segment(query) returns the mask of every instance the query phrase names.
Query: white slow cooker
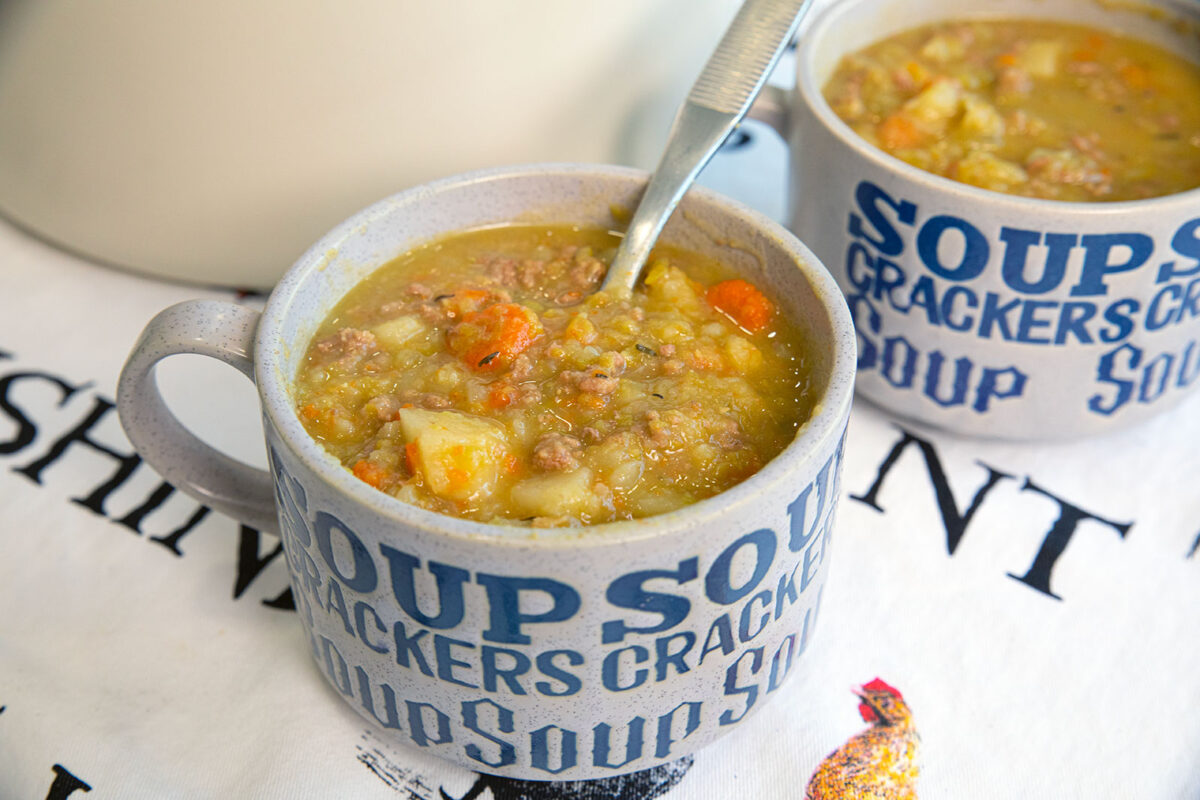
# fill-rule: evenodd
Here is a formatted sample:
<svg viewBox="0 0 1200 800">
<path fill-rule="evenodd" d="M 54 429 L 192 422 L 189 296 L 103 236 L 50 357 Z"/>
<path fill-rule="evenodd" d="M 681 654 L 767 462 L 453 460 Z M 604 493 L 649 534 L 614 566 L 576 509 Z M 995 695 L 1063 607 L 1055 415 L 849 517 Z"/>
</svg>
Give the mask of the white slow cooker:
<svg viewBox="0 0 1200 800">
<path fill-rule="evenodd" d="M 498 3 L 457 0 L 217 0 L 195 3 L 150 0 L 10 0 L 0 4 L 0 213 L 46 239 L 101 262 L 191 282 L 266 289 L 310 243 L 352 211 L 408 186 L 464 170 L 507 163 L 564 160 L 653 166 L 677 105 L 736 10 L 736 0 L 506 0 Z"/>
</svg>

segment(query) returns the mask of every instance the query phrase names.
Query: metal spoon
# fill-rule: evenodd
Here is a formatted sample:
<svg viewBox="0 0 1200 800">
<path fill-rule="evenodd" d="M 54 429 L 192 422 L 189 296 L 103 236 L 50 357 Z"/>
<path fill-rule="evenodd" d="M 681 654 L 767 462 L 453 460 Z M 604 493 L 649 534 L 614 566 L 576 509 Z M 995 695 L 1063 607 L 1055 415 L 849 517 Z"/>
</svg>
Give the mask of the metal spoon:
<svg viewBox="0 0 1200 800">
<path fill-rule="evenodd" d="M 743 118 L 796 31 L 812 0 L 745 0 L 676 115 L 664 153 L 642 197 L 600 289 L 628 296 L 636 283 L 655 242 L 681 198 L 721 144 Z"/>
</svg>

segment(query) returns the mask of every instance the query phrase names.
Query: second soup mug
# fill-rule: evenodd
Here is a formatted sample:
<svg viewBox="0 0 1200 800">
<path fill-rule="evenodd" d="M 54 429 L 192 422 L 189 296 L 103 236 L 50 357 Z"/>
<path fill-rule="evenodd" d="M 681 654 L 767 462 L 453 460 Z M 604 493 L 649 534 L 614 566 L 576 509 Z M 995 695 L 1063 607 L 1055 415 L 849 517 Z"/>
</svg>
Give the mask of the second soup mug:
<svg viewBox="0 0 1200 800">
<path fill-rule="evenodd" d="M 669 514 L 583 528 L 542 530 L 487 524 L 441 515 L 404 503 L 361 482 L 305 432 L 295 410 L 293 381 L 315 329 L 346 292 L 377 267 L 418 245 L 447 233 L 509 222 L 609 226 L 613 206 L 633 207 L 645 183 L 645 173 L 614 167 L 547 165 L 484 171 L 428 184 L 382 201 L 341 224 L 300 258 L 273 292 L 263 313 L 227 303 L 196 301 L 173 306 L 151 321 L 122 372 L 117 398 L 121 420 L 138 451 L 173 484 L 252 526 L 280 532 L 299 613 L 316 663 L 339 696 L 403 745 L 419 747 L 475 770 L 523 779 L 574 780 L 613 776 L 673 761 L 731 730 L 770 699 L 798 666 L 815 628 L 826 572 L 855 364 L 853 324 L 836 285 L 816 258 L 788 232 L 760 214 L 703 189 L 691 190 L 664 235 L 665 240 L 722 260 L 773 293 L 784 313 L 821 342 L 821 401 L 788 447 L 755 475 L 716 496 Z M 223 456 L 185 430 L 167 409 L 154 382 L 155 363 L 173 353 L 204 353 L 233 365 L 257 383 L 272 473 L 258 471 Z"/>
<path fill-rule="evenodd" d="M 953 0 L 845 0 L 828 8 L 803 35 L 797 51 L 797 86 L 790 94 L 772 87 L 756 105 L 754 115 L 772 124 L 790 142 L 790 226 L 832 270 L 850 305 L 858 336 L 858 392 L 898 415 L 965 434 L 1013 439 L 1052 439 L 1097 434 L 1147 418 L 1177 403 L 1200 380 L 1200 190 L 1133 202 L 1075 203 L 1011 196 L 970 186 L 922 171 L 870 145 L 839 119 L 821 93 L 842 57 L 903 30 L 952 19 L 1044 19 L 1122 31 L 1195 61 L 1200 50 L 1200 5 L 1173 0 L 1131 4 L 1067 0 L 991 0 L 966 6 Z"/>
</svg>

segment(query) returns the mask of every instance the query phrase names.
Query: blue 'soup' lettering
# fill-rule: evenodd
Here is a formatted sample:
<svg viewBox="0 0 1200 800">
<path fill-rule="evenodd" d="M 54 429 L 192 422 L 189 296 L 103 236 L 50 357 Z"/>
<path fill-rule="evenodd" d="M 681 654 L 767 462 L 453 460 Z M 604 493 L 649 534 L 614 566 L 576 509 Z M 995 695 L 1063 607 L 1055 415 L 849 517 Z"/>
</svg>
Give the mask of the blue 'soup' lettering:
<svg viewBox="0 0 1200 800">
<path fill-rule="evenodd" d="M 920 219 L 918 205 L 895 197 L 865 179 L 857 185 L 847 228 L 850 238 L 844 261 L 848 301 L 858 333 L 860 370 L 876 370 L 894 388 L 916 390 L 941 407 L 969 406 L 975 413 L 986 413 L 996 402 L 1023 396 L 1030 376 L 1015 364 L 984 366 L 965 356 L 952 359 L 939 349 L 922 352 L 902 335 L 884 335 L 883 311 L 922 317 L 922 321 L 953 334 L 1036 346 L 1117 345 L 1099 356 L 1096 368 L 1100 390 L 1086 402 L 1089 412 L 1110 416 L 1130 402 L 1152 403 L 1172 389 L 1184 389 L 1200 378 L 1200 338 L 1190 340 L 1176 351 L 1149 355 L 1127 340 L 1136 330 L 1155 331 L 1200 321 L 1200 217 L 1181 224 L 1170 240 L 1172 258 L 1158 263 L 1151 300 L 1112 296 L 1112 276 L 1152 267 L 1154 238 L 1142 232 L 1084 234 L 1003 227 L 994 241 L 967 219 L 945 214 Z M 979 291 L 968 285 L 994 264 L 1009 292 Z M 898 261 L 914 247 L 923 274 L 911 275 Z M 1043 296 L 1066 287 L 1068 299 L 1047 299 Z"/>
<path fill-rule="evenodd" d="M 674 758 L 673 747 L 703 728 L 715 729 L 741 722 L 760 699 L 778 689 L 808 644 L 820 606 L 820 568 L 827 556 L 840 475 L 841 445 L 788 507 L 788 530 L 761 528 L 737 536 L 707 564 L 699 555 L 618 576 L 607 583 L 603 598 L 614 613 L 595 632 L 604 652 L 598 656 L 565 645 L 553 626 L 577 616 L 582 606 L 581 590 L 552 577 L 493 574 L 423 559 L 381 541 L 375 554 L 355 531 L 332 513 L 312 507 L 304 487 L 285 468 L 277 450 L 270 448 L 284 548 L 299 612 L 309 632 L 311 650 L 332 684 L 384 727 L 404 732 L 417 747 L 455 745 L 471 760 L 495 770 L 521 762 L 554 777 L 586 762 L 591 768 L 627 771 L 634 762 L 649 764 Z M 652 691 L 637 715 L 573 731 L 571 716 L 530 732 L 502 695 L 568 699 L 590 686 L 612 693 L 638 692 L 700 668 L 707 660 L 719 664 L 718 683 L 696 685 L 698 697 L 669 708 L 655 708 Z M 427 696 L 407 697 L 379 676 L 387 674 L 454 685 L 478 692 L 455 708 L 438 708 Z M 472 602 L 482 601 L 482 630 L 468 630 Z M 348 648 L 360 646 L 370 664 L 356 664 Z M 766 646 L 764 632 L 778 625 L 783 633 Z M 709 696 L 715 688 L 727 698 L 723 703 Z"/>
</svg>

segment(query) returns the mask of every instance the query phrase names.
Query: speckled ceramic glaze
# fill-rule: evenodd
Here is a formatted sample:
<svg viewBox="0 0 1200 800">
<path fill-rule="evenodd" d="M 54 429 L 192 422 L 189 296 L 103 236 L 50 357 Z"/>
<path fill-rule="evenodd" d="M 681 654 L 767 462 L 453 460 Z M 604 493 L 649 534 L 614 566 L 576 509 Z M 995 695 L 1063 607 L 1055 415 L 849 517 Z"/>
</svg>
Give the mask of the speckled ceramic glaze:
<svg viewBox="0 0 1200 800">
<path fill-rule="evenodd" d="M 769 96 L 759 108 L 781 103 L 791 114 L 773 117 L 791 146 L 791 227 L 829 265 L 846 295 L 858 333 L 858 391 L 899 415 L 968 434 L 1019 439 L 1059 438 L 1094 434 L 1141 420 L 1176 403 L 1200 379 L 1200 190 L 1138 202 L 1068 203 L 1014 197 L 974 188 L 920 171 L 870 146 L 837 118 L 820 93 L 841 57 L 898 31 L 949 18 L 980 17 L 1048 18 L 1111 29 L 1159 43 L 1187 58 L 1197 59 L 1200 6 L 1189 2 L 1105 3 L 1082 0 L 990 0 L 968 6 L 952 0 L 848 0 L 832 5 L 803 36 L 797 54 L 797 88 L 792 97 Z"/>
<path fill-rule="evenodd" d="M 569 530 L 535 531 L 455 519 L 403 504 L 359 481 L 307 436 L 293 409 L 291 382 L 310 336 L 333 305 L 364 276 L 396 255 L 445 232 L 509 221 L 609 225 L 611 205 L 633 206 L 646 175 L 618 168 L 548 165 L 474 173 L 413 189 L 378 203 L 336 228 L 298 261 L 272 294 L 251 346 L 252 313 L 220 304 L 184 304 L 152 321 L 123 372 L 117 405 L 132 441 L 165 476 L 214 505 L 265 527 L 271 514 L 271 484 L 297 605 L 315 661 L 345 702 L 405 742 L 477 770 L 527 779 L 570 780 L 616 775 L 673 761 L 740 724 L 772 697 L 798 665 L 815 627 L 828 564 L 831 528 L 854 373 L 854 336 L 848 312 L 831 277 L 812 254 L 785 230 L 751 210 L 698 188 L 689 194 L 664 236 L 671 241 L 723 258 L 752 279 L 771 286 L 788 312 L 827 343 L 828 382 L 823 399 L 792 445 L 749 480 L 692 507 L 652 518 Z M 249 374 L 249 349 L 263 409 L 273 477 L 233 468 L 176 426 L 151 384 L 153 363 L 168 352 L 207 352 L 232 362 Z"/>
</svg>

